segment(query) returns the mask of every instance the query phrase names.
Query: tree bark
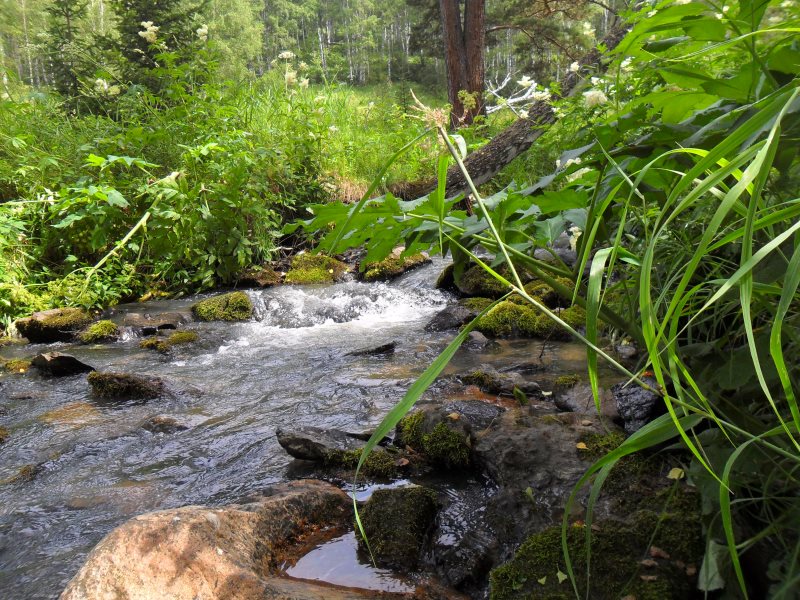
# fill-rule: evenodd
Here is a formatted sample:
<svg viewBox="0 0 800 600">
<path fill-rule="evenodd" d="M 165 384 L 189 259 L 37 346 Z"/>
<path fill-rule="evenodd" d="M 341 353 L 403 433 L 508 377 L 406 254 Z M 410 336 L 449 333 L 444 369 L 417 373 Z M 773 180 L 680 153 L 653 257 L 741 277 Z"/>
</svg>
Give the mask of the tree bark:
<svg viewBox="0 0 800 600">
<path fill-rule="evenodd" d="M 548 102 L 537 102 L 532 107 L 527 118 L 519 119 L 492 139 L 489 143 L 471 154 L 464 160 L 464 164 L 474 184 L 478 186 L 488 181 L 518 156 L 530 148 L 556 119 L 555 114 Z M 424 181 L 397 186 L 396 196 L 407 199 L 420 197 L 429 193 L 436 187 L 436 181 L 433 179 Z M 454 166 L 448 170 L 447 177 L 446 197 L 450 197 L 469 191 L 466 179 L 458 167 Z M 600 44 L 609 50 L 613 49 L 622 41 L 628 30 L 627 26 L 621 25 L 612 29 Z M 578 61 L 581 67 L 595 67 L 596 72 L 602 72 L 604 68 L 601 62 L 602 54 L 596 47 Z M 569 72 L 562 84 L 562 97 L 567 97 L 575 93 L 582 78 L 578 72 Z"/>
<path fill-rule="evenodd" d="M 464 0 L 464 14 L 462 19 L 459 0 L 439 0 L 448 87 L 448 101 L 452 107 L 450 124 L 454 127 L 471 124 L 475 117 L 484 112 L 483 94 L 484 88 L 485 0 Z"/>
</svg>

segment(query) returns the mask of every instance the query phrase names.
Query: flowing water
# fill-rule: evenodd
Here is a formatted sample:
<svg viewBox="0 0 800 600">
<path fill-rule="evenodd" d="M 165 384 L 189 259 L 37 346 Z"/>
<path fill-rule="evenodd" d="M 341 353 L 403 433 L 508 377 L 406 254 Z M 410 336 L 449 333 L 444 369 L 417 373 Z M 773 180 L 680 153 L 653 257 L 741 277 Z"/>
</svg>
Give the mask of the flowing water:
<svg viewBox="0 0 800 600">
<path fill-rule="evenodd" d="M 80 566 L 89 550 L 111 529 L 138 513 L 193 504 L 219 505 L 236 502 L 274 482 L 285 480 L 291 460 L 275 441 L 276 428 L 309 425 L 359 431 L 373 427 L 452 338 L 453 333 L 426 333 L 422 327 L 452 298 L 432 287 L 443 262 L 437 261 L 390 284 L 345 283 L 328 286 L 285 287 L 249 292 L 256 307 L 256 320 L 244 323 L 191 323 L 186 326 L 201 335 L 198 343 L 175 347 L 170 356 L 138 348 L 138 339 L 130 334 L 115 344 L 91 346 L 62 344 L 17 347 L 0 351 L 5 358 L 55 350 L 69 353 L 97 369 L 159 376 L 166 380 L 172 393 L 168 398 L 110 408 L 92 401 L 85 376 L 47 379 L 34 372 L 0 377 L 0 424 L 11 430 L 9 440 L 0 446 L 0 481 L 15 476 L 24 465 L 35 465 L 32 480 L 0 483 L 0 599 L 54 599 Z M 451 373 L 485 361 L 502 366 L 522 365 L 537 381 L 585 369 L 585 352 L 574 344 L 508 340 L 481 354 L 462 348 L 447 371 Z M 127 313 L 187 312 L 196 298 L 116 307 L 109 315 L 120 323 Z M 140 426 L 144 420 L 155 415 L 168 415 L 189 428 L 173 433 L 151 433 Z M 297 568 L 310 580 L 317 571 L 340 571 L 323 556 L 312 556 Z M 388 356 L 350 356 L 346 353 L 395 341 L 395 354 Z M 336 541 L 344 550 L 354 545 L 346 535 Z M 356 576 L 380 580 L 384 573 L 361 573 Z"/>
</svg>

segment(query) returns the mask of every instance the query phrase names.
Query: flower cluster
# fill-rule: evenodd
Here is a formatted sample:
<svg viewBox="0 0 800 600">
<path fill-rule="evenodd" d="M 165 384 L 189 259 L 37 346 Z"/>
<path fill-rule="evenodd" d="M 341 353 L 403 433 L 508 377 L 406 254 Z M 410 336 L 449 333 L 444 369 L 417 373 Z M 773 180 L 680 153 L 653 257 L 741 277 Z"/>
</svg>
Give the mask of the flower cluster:
<svg viewBox="0 0 800 600">
<path fill-rule="evenodd" d="M 286 50 L 281 52 L 278 56 L 279 59 L 286 60 L 291 60 L 295 58 L 295 54 L 290 51 Z"/>
<path fill-rule="evenodd" d="M 208 27 L 205 23 L 201 27 L 196 30 L 196 33 L 198 37 L 202 42 L 206 42 L 208 38 Z"/>
<path fill-rule="evenodd" d="M 154 25 L 152 21 L 142 21 L 140 24 L 144 29 L 137 34 L 151 44 L 155 43 L 157 39 L 157 35 L 160 28 Z"/>
<path fill-rule="evenodd" d="M 102 78 L 97 78 L 94 83 L 94 89 L 96 93 L 107 96 L 111 97 L 119 95 L 121 90 L 118 85 L 110 85 L 108 81 Z"/>
<path fill-rule="evenodd" d="M 602 90 L 593 89 L 583 93 L 585 104 L 588 108 L 592 108 L 598 106 L 600 106 L 608 102 L 608 98 Z"/>
</svg>

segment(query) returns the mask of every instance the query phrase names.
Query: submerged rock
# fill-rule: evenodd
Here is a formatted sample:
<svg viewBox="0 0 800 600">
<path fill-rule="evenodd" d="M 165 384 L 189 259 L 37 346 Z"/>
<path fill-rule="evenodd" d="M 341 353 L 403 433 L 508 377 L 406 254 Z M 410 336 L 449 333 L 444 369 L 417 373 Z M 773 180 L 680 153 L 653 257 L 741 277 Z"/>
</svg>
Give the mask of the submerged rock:
<svg viewBox="0 0 800 600">
<path fill-rule="evenodd" d="M 515 389 L 529 397 L 543 398 L 539 383 L 525 380 L 519 372 L 500 373 L 490 365 L 483 364 L 476 369 L 465 374 L 459 375 L 459 380 L 468 385 L 475 385 L 483 392 L 513 397 L 518 395 Z"/>
<path fill-rule="evenodd" d="M 365 356 L 384 355 L 393 354 L 397 345 L 397 341 L 392 341 L 392 342 L 375 347 L 351 352 L 347 353 L 346 356 Z"/>
<path fill-rule="evenodd" d="M 416 568 L 420 560 L 420 553 L 433 527 L 438 509 L 438 502 L 435 492 L 427 488 L 418 486 L 375 490 L 366 504 L 359 512 L 367 542 L 359 535 L 359 544 L 364 549 L 368 547 L 377 562 L 384 566 L 409 570 Z"/>
<path fill-rule="evenodd" d="M 75 337 L 76 333 L 92 322 L 92 315 L 83 309 L 75 308 L 57 308 L 35 313 L 31 316 L 16 320 L 15 325 L 20 334 L 26 338 L 32 343 L 47 343 L 71 341 Z"/>
<path fill-rule="evenodd" d="M 153 336 L 140 341 L 139 346 L 145 349 L 153 349 L 163 353 L 169 352 L 174 346 L 188 344 L 196 341 L 200 338 L 197 333 L 193 331 L 178 331 L 165 338 Z"/>
<path fill-rule="evenodd" d="M 397 253 L 393 252 L 390 256 L 378 262 L 366 263 L 361 267 L 364 269 L 363 276 L 364 281 L 370 282 L 391 280 L 411 270 L 419 267 L 431 262 L 431 260 L 425 253 L 419 253 L 404 257 L 402 257 L 400 252 Z"/>
<path fill-rule="evenodd" d="M 434 316 L 425 326 L 425 331 L 446 331 L 459 328 L 474 319 L 479 312 L 467 307 L 460 303 L 455 303 L 443 309 Z"/>
<path fill-rule="evenodd" d="M 82 362 L 73 356 L 57 352 L 42 353 L 33 358 L 31 365 L 43 374 L 56 377 L 68 376 L 83 373 L 91 372 L 96 369 Z"/>
<path fill-rule="evenodd" d="M 105 372 L 94 371 L 88 375 L 87 379 L 92 389 L 93 395 L 98 399 L 110 401 L 147 400 L 157 398 L 165 394 L 165 386 L 163 381 L 157 378 L 146 378 L 125 373 Z"/>
<path fill-rule="evenodd" d="M 130 313 L 126 314 L 123 320 L 123 325 L 134 328 L 142 335 L 154 335 L 158 332 L 164 330 L 173 330 L 190 320 L 186 314 L 178 312 L 166 312 L 153 315 L 146 313 Z"/>
<path fill-rule="evenodd" d="M 597 416 L 597 411 L 592 390 L 590 385 L 578 383 L 567 388 L 557 385 L 554 395 L 554 403 L 559 410 L 593 416 Z M 615 421 L 619 416 L 613 396 L 608 390 L 600 389 L 600 415 Z"/>
<path fill-rule="evenodd" d="M 5 427 L 4 426 L 0 426 L 0 444 L 2 444 L 6 442 L 10 436 L 10 434 L 9 430 Z"/>
<path fill-rule="evenodd" d="M 310 284 L 333 283 L 340 280 L 350 268 L 346 264 L 333 258 L 318 254 L 303 253 L 295 256 L 292 261 L 291 266 L 285 277 L 285 284 Z"/>
<path fill-rule="evenodd" d="M 82 568 L 69 583 L 61 596 L 61 600 L 93 600 L 99 598 L 169 598 L 173 600 L 261 600 L 265 598 L 311 600 L 380 597 L 380 593 L 371 593 L 314 582 L 290 579 L 280 574 L 283 563 L 297 559 L 302 552 L 302 544 L 296 543 L 314 531 L 348 524 L 352 513 L 350 497 L 337 488 L 324 482 L 304 480 L 273 486 L 263 496 L 250 503 L 216 508 L 193 506 L 144 514 L 134 518 L 112 531 L 92 550 Z"/>
<path fill-rule="evenodd" d="M 190 429 L 189 427 L 179 422 L 174 418 L 166 416 L 156 415 L 147 419 L 141 424 L 141 428 L 155 434 L 160 433 L 167 434 L 171 434 Z"/>
<path fill-rule="evenodd" d="M 630 434 L 634 433 L 655 418 L 666 411 L 662 397 L 657 393 L 644 388 L 635 383 L 628 384 L 624 383 L 619 383 L 612 386 L 611 390 L 619 415 L 624 423 L 625 431 Z M 658 385 L 657 380 L 650 378 L 643 378 L 644 382 L 657 390 Z"/>
<path fill-rule="evenodd" d="M 252 303 L 246 293 L 239 291 L 219 295 L 199 301 L 191 307 L 192 314 L 200 321 L 245 321 L 252 317 L 254 309 Z"/>
<path fill-rule="evenodd" d="M 86 344 L 108 342 L 117 340 L 120 336 L 120 331 L 118 326 L 113 322 L 109 320 L 101 320 L 90 325 L 77 336 L 81 342 Z"/>
<path fill-rule="evenodd" d="M 242 287 L 247 287 L 262 288 L 275 286 L 281 284 L 281 275 L 270 267 L 265 266 L 248 269 L 241 273 L 237 280 L 237 286 Z"/>
</svg>

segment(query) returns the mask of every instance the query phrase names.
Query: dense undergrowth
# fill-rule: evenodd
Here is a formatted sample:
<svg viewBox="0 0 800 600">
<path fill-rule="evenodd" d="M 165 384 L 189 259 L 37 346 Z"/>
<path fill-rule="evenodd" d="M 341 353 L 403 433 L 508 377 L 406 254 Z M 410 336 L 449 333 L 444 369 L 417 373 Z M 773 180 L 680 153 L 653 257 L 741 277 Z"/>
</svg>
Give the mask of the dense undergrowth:
<svg viewBox="0 0 800 600">
<path fill-rule="evenodd" d="M 612 56 L 608 74 L 588 73 L 583 95 L 557 103 L 556 110 L 567 116 L 542 139 L 548 149 L 564 151 L 550 173 L 538 181 L 525 177 L 484 199 L 473 188 L 474 216 L 455 209 L 456 200 L 443 198 L 448 154 L 441 155 L 438 190 L 422 201 L 404 202 L 388 195 L 354 209 L 336 204 L 314 207 L 314 217 L 301 226 L 323 235 L 319 247 L 329 253 L 365 243 L 370 259 L 380 259 L 402 240 L 409 253 L 426 249 L 452 254 L 458 271 L 477 261 L 507 287 L 588 345 L 589 375 L 597 397 L 597 358 L 611 362 L 634 384 L 643 385 L 642 372 L 652 372 L 667 412 L 597 461 L 579 484 L 593 486 L 586 524 L 603 483 L 619 459 L 628 454 L 668 448 L 684 452 L 684 467 L 672 476 L 685 477 L 701 493 L 706 549 L 699 575 L 700 591 L 732 597 L 794 598 L 800 578 L 800 413 L 797 397 L 800 296 L 800 213 L 798 148 L 800 93 L 797 7 L 794 2 L 762 3 L 743 0 L 729 5 L 664 1 L 630 17 L 634 27 Z M 525 270 L 550 283 L 567 276 L 575 283 L 571 300 L 587 309 L 585 328 L 575 328 L 526 292 L 522 275 Z M 466 329 L 415 385 L 372 437 L 375 442 L 395 425 L 437 375 L 466 334 Z M 544 261 L 534 253 L 569 232 L 579 259 L 573 264 Z M 624 368 L 607 349 L 609 338 L 638 345 L 645 355 L 633 369 Z M 587 575 L 572 570 L 567 541 L 570 523 L 566 516 L 562 538 L 566 564 L 574 583 Z M 437 131 L 456 161 L 460 152 L 441 126 Z M 495 254 L 492 262 L 484 264 L 474 252 L 480 245 Z M 573 587 L 591 590 L 591 581 Z"/>
</svg>

